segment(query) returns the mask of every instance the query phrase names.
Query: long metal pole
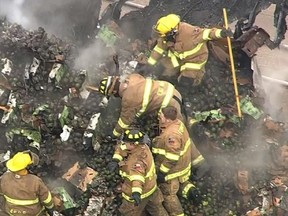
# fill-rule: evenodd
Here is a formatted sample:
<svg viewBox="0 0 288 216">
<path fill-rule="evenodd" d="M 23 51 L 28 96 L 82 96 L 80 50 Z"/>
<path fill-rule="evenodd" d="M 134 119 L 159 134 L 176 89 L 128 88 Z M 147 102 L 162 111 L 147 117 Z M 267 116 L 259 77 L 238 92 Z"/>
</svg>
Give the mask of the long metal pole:
<svg viewBox="0 0 288 216">
<path fill-rule="evenodd" d="M 232 46 L 230 37 L 227 37 L 227 39 L 229 51 L 230 60 L 232 73 L 233 77 L 234 88 L 236 100 L 237 107 L 238 113 L 238 117 L 241 118 L 242 116 L 240 105 L 239 95 L 238 90 L 237 82 L 235 70 L 234 58 L 233 57 Z M 225 28 L 227 29 L 229 28 L 228 24 L 228 20 L 227 15 L 226 8 L 223 8 L 224 20 L 225 24 Z"/>
</svg>

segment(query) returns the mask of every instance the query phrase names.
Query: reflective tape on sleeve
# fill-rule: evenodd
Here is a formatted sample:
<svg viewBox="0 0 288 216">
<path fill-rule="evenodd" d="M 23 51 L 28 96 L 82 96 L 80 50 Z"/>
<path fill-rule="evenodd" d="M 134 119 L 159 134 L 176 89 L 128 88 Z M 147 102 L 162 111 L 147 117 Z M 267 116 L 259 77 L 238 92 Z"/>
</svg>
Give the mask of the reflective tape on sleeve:
<svg viewBox="0 0 288 216">
<path fill-rule="evenodd" d="M 160 171 L 164 173 L 168 173 L 170 169 L 170 168 L 167 167 L 163 164 L 161 164 L 160 169 Z"/>
<path fill-rule="evenodd" d="M 137 192 L 141 194 L 142 194 L 142 188 L 138 187 L 132 187 L 132 193 Z"/>
<path fill-rule="evenodd" d="M 221 35 L 222 29 L 218 29 L 215 31 L 215 35 L 217 38 L 221 38 Z"/>
<path fill-rule="evenodd" d="M 211 30 L 212 29 L 205 29 L 203 32 L 203 34 L 202 39 L 205 40 L 211 40 L 210 36 Z"/>
<path fill-rule="evenodd" d="M 52 201 L 52 197 L 50 192 L 48 192 L 48 195 L 47 200 L 46 198 L 43 202 L 46 204 L 47 204 Z"/>
<path fill-rule="evenodd" d="M 141 175 L 130 175 L 129 178 L 130 181 L 142 181 L 140 182 L 145 183 L 145 178 Z"/>
<path fill-rule="evenodd" d="M 114 154 L 112 158 L 115 159 L 119 160 L 120 161 L 124 160 L 123 159 L 123 157 L 119 154 Z"/>
<path fill-rule="evenodd" d="M 163 55 L 164 51 L 164 50 L 157 45 L 156 45 L 153 50 L 158 53 L 162 55 Z"/>
<path fill-rule="evenodd" d="M 121 128 L 126 129 L 130 126 L 129 125 L 124 123 L 122 119 L 120 118 L 119 117 L 118 123 Z"/>
<path fill-rule="evenodd" d="M 186 63 L 181 66 L 180 70 L 181 72 L 188 69 L 188 70 L 190 69 L 197 70 L 201 70 L 206 63 L 207 61 L 206 59 L 204 62 L 200 63 Z"/>
<path fill-rule="evenodd" d="M 200 154 L 197 158 L 192 161 L 192 165 L 194 166 L 200 163 L 205 160 L 203 156 L 201 155 Z"/>
<path fill-rule="evenodd" d="M 149 57 L 147 62 L 149 63 L 147 64 L 154 65 L 158 62 L 154 59 L 155 58 Z"/>
</svg>

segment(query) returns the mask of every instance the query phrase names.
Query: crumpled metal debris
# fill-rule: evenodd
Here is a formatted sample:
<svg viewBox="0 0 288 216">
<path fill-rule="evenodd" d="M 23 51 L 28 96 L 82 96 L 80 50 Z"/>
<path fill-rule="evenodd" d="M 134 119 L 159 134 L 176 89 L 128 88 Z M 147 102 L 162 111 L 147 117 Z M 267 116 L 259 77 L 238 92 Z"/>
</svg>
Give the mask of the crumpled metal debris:
<svg viewBox="0 0 288 216">
<path fill-rule="evenodd" d="M 99 196 L 92 196 L 89 200 L 88 206 L 85 212 L 84 211 L 84 216 L 100 216 L 105 202 L 105 197 Z"/>
</svg>

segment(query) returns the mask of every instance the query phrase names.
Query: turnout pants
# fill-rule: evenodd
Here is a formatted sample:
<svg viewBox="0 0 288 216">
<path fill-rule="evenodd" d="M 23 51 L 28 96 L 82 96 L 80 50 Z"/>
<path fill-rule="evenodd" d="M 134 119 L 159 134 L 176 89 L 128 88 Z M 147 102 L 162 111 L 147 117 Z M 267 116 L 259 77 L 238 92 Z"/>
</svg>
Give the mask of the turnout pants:
<svg viewBox="0 0 288 216">
<path fill-rule="evenodd" d="M 163 196 L 158 187 L 155 192 L 149 197 L 146 198 L 142 200 L 139 206 L 134 206 L 134 202 L 130 202 L 123 198 L 122 203 L 119 210 L 122 216 L 138 216 L 142 215 L 145 210 L 152 216 L 169 216 L 162 203 L 163 201 Z"/>
<path fill-rule="evenodd" d="M 164 197 L 164 201 L 163 204 L 169 215 L 170 216 L 184 216 L 183 209 L 181 204 L 178 198 L 177 193 L 179 189 L 180 185 L 178 178 L 174 179 L 173 179 L 164 183 L 160 183 L 159 186 L 159 187 L 162 192 Z"/>
</svg>

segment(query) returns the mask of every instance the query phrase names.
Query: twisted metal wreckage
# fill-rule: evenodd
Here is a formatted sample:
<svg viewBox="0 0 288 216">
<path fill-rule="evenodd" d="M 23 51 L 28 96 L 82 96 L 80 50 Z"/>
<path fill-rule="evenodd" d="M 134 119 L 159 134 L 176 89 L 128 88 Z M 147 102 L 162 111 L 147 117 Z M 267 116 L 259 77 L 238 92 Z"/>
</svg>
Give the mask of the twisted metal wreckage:
<svg viewBox="0 0 288 216">
<path fill-rule="evenodd" d="M 50 184 L 58 210 L 65 215 L 115 215 L 120 202 L 118 187 L 121 178 L 115 173 L 109 173 L 105 166 L 112 158 L 115 141 L 105 139 L 106 132 L 111 130 L 118 117 L 120 106 L 119 100 L 103 98 L 97 91 L 97 82 L 105 75 L 117 74 L 121 75 L 133 72 L 138 62 L 145 63 L 149 49 L 146 42 L 150 36 L 152 26 L 160 16 L 171 12 L 179 14 L 187 22 L 199 25 L 215 25 L 223 22 L 221 13 L 223 5 L 229 9 L 230 21 L 237 19 L 233 44 L 234 49 L 243 119 L 239 120 L 236 113 L 232 79 L 229 68 L 226 42 L 209 45 L 211 54 L 207 67 L 207 74 L 199 94 L 195 95 L 194 88 L 181 90 L 186 102 L 185 107 L 188 115 L 200 121 L 195 129 L 198 134 L 193 140 L 211 165 L 210 172 L 195 182 L 202 194 L 202 203 L 196 207 L 192 202 L 181 200 L 186 215 L 264 215 L 284 215 L 288 211 L 286 187 L 287 173 L 286 162 L 287 158 L 286 123 L 275 121 L 265 112 L 262 99 L 263 93 L 253 87 L 251 60 L 260 47 L 266 45 L 272 49 L 278 47 L 286 31 L 287 1 L 272 1 L 276 5 L 275 16 L 276 36 L 274 41 L 264 29 L 253 26 L 257 14 L 272 3 L 267 1 L 229 1 L 229 5 L 224 1 L 192 1 L 187 8 L 187 1 L 170 2 L 151 0 L 148 6 L 120 17 L 120 12 L 125 1 L 121 1 L 109 4 L 98 23 L 98 18 L 101 1 L 95 1 L 92 5 L 98 9 L 93 12 L 95 19 L 83 25 L 85 17 L 76 20 L 71 38 L 73 42 L 68 42 L 53 36 L 49 37 L 43 28 L 33 31 L 27 31 L 19 25 L 3 20 L 0 26 L 0 51 L 1 57 L 0 94 L 1 124 L 1 174 L 6 171 L 5 162 L 17 151 L 30 149 L 39 153 L 41 163 L 36 167 L 32 167 L 31 171 L 42 177 Z M 78 53 L 78 44 L 89 44 L 96 34 L 100 48 L 112 50 L 107 54 L 115 56 L 88 66 L 83 70 L 76 68 L 74 63 Z M 152 138 L 158 132 L 154 129 L 155 122 L 143 119 L 143 126 Z M 262 133 L 255 138 L 255 128 Z"/>
</svg>

